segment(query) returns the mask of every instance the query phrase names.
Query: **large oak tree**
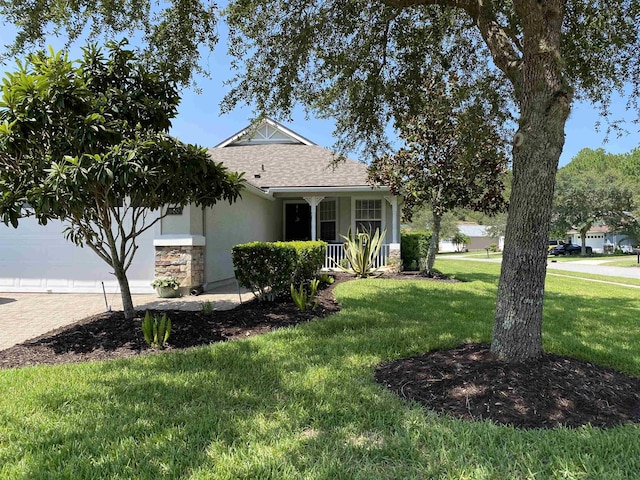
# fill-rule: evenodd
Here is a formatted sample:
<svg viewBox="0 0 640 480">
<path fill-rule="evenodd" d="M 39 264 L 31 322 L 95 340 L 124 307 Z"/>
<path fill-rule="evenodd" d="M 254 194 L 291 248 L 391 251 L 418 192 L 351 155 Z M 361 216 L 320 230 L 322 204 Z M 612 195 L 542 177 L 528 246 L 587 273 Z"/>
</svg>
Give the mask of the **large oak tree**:
<svg viewBox="0 0 640 480">
<path fill-rule="evenodd" d="M 436 67 L 480 78 L 497 70 L 504 82 L 502 87 L 519 113 L 517 132 L 513 139 L 513 181 L 491 350 L 500 357 L 513 362 L 542 355 L 542 317 L 548 239 L 556 171 L 564 143 L 566 121 L 576 97 L 595 101 L 606 111 L 611 93 L 624 90 L 627 81 L 634 99 L 640 90 L 640 39 L 638 34 L 640 0 L 513 0 L 509 1 L 465 0 L 343 0 L 273 2 L 266 0 L 235 0 L 228 6 L 227 17 L 231 30 L 230 47 L 239 72 L 225 106 L 229 109 L 241 102 L 255 103 L 258 111 L 289 114 L 293 105 L 300 101 L 321 116 L 337 118 L 338 148 L 364 143 L 371 153 L 385 146 L 383 133 L 388 123 L 416 101 L 421 80 Z"/>
</svg>

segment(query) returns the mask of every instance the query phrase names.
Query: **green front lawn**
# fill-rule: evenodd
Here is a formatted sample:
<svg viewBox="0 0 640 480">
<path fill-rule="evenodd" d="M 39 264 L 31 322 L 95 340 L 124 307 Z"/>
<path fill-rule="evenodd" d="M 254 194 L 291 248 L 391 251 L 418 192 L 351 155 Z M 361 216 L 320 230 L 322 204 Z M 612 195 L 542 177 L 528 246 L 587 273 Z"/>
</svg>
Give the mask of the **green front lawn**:
<svg viewBox="0 0 640 480">
<path fill-rule="evenodd" d="M 436 267 L 467 282 L 454 284 L 418 281 L 360 280 L 338 285 L 335 292 L 344 309 L 333 317 L 258 337 L 179 352 L 118 361 L 0 371 L 0 479 L 94 478 L 275 479 L 533 479 L 634 479 L 640 470 L 640 425 L 633 425 L 604 430 L 588 427 L 550 431 L 522 431 L 485 422 L 470 423 L 436 415 L 405 402 L 372 381 L 376 363 L 470 341 L 490 340 L 499 264 L 446 260 Z M 611 366 L 633 375 L 640 375 L 640 291 L 619 287 L 548 277 L 544 339 L 545 349 Z"/>
<path fill-rule="evenodd" d="M 557 269 L 547 269 L 547 277 L 551 276 L 554 277 L 571 277 L 595 280 L 599 282 L 614 283 L 632 286 L 640 287 L 640 279 L 636 278 L 618 277 L 603 275 L 593 274 L 582 272 L 574 272 Z"/>
<path fill-rule="evenodd" d="M 630 255 L 626 256 L 616 256 L 601 265 L 610 266 L 633 267 L 639 267 L 640 265 L 638 262 L 637 255 Z"/>
</svg>

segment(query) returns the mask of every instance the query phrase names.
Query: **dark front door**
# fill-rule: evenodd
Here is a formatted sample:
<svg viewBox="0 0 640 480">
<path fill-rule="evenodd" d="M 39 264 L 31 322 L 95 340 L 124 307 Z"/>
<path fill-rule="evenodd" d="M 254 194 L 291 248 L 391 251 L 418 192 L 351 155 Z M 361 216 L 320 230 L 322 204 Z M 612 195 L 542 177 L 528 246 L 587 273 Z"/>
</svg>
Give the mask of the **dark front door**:
<svg viewBox="0 0 640 480">
<path fill-rule="evenodd" d="M 311 212 L 310 205 L 306 203 L 297 203 L 293 204 L 285 204 L 285 241 L 302 240 L 311 240 Z"/>
</svg>

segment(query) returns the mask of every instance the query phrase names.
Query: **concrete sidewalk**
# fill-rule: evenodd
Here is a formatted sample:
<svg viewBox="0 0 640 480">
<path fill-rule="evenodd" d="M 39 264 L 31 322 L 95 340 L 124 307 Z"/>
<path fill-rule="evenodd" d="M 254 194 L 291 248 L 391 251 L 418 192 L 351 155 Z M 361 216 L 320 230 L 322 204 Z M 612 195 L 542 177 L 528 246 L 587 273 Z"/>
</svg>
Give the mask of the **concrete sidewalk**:
<svg viewBox="0 0 640 480">
<path fill-rule="evenodd" d="M 55 329 L 96 314 L 107 311 L 103 294 L 48 294 L 0 293 L 0 351 Z M 233 308 L 241 302 L 234 282 L 217 288 L 198 296 L 188 296 L 172 299 L 161 299 L 154 294 L 132 295 L 134 305 L 136 309 L 160 309 L 201 310 L 203 302 L 210 301 L 215 309 L 224 310 Z M 122 310 L 122 302 L 119 294 L 107 294 L 107 302 L 112 310 Z M 243 302 L 253 298 L 252 294 L 243 289 L 241 293 Z"/>
</svg>

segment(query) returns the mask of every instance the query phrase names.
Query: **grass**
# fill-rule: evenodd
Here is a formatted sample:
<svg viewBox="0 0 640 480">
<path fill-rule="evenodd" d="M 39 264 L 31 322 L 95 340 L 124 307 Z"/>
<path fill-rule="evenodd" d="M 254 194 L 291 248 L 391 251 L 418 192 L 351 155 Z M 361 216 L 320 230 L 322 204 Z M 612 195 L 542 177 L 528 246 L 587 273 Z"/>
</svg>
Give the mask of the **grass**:
<svg viewBox="0 0 640 480">
<path fill-rule="evenodd" d="M 253 338 L 166 354 L 124 360 L 0 371 L 0 478 L 221 479 L 615 479 L 636 478 L 640 468 L 640 426 L 634 425 L 605 430 L 588 427 L 547 431 L 522 431 L 485 422 L 464 422 L 434 414 L 397 398 L 372 380 L 376 363 L 467 342 L 490 340 L 499 264 L 446 260 L 436 267 L 466 281 L 458 284 L 415 281 L 361 280 L 338 285 L 335 292 L 344 309 L 331 318 Z M 579 357 L 640 376 L 640 326 L 636 314 L 640 305 L 640 291 L 607 285 L 594 289 L 591 283 L 548 277 L 545 305 L 544 345 L 547 350 Z"/>
<path fill-rule="evenodd" d="M 585 279 L 596 280 L 600 282 L 614 283 L 633 286 L 640 286 L 640 279 L 623 277 L 617 277 L 606 275 L 601 275 L 582 272 L 574 272 L 562 270 L 547 269 L 547 276 L 558 277 L 571 277 Z"/>
<path fill-rule="evenodd" d="M 472 250 L 474 251 L 462 252 L 453 252 L 439 253 L 437 257 L 447 257 L 447 259 L 458 257 L 466 257 L 489 258 L 502 258 L 502 252 L 488 252 L 488 253 L 484 250 Z"/>
<path fill-rule="evenodd" d="M 623 256 L 614 257 L 610 260 L 608 260 L 602 265 L 610 266 L 633 267 L 638 267 L 639 265 L 637 255 L 633 255 L 631 256 L 627 256 L 621 257 Z"/>
</svg>

